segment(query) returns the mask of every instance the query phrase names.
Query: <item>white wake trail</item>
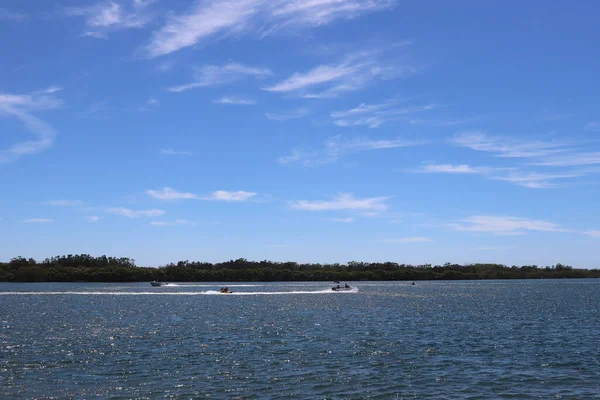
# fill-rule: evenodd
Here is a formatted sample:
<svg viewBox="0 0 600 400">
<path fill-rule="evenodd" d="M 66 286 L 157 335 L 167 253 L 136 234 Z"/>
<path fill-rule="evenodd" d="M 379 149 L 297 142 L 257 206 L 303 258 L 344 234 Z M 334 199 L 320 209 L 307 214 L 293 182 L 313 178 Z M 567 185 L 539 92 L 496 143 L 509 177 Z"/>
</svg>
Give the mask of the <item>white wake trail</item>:
<svg viewBox="0 0 600 400">
<path fill-rule="evenodd" d="M 0 292 L 0 296 L 7 295 L 29 295 L 33 296 L 56 295 L 94 295 L 117 296 L 139 296 L 143 295 L 170 296 L 189 296 L 212 295 L 246 296 L 259 295 L 282 295 L 305 294 L 333 294 L 354 293 L 358 293 L 358 288 L 353 288 L 352 290 L 339 292 L 334 291 L 330 289 L 326 289 L 314 291 L 281 291 L 259 292 L 244 292 L 222 293 L 217 290 L 213 290 L 198 292 L 176 292 L 164 291 L 124 292 L 96 291 L 64 291 L 30 292 Z"/>
</svg>

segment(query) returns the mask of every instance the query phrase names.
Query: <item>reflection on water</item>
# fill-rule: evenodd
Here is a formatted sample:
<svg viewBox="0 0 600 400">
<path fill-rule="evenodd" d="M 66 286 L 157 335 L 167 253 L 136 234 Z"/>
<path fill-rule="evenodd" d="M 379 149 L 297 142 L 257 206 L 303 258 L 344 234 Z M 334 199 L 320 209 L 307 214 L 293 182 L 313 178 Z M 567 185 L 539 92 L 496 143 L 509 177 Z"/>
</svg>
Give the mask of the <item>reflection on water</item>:
<svg viewBox="0 0 600 400">
<path fill-rule="evenodd" d="M 147 284 L 0 284 L 0 382 L 4 398 L 204 398 L 399 398 L 598 398 L 600 377 L 598 336 L 600 332 L 600 281 L 586 280 L 536 281 L 418 282 L 414 287 L 408 282 L 357 282 L 354 293 L 335 293 L 327 282 L 243 284 L 215 283 L 190 284 L 182 283 L 153 288 Z M 222 295 L 217 290 L 226 285 L 235 293 Z"/>
</svg>

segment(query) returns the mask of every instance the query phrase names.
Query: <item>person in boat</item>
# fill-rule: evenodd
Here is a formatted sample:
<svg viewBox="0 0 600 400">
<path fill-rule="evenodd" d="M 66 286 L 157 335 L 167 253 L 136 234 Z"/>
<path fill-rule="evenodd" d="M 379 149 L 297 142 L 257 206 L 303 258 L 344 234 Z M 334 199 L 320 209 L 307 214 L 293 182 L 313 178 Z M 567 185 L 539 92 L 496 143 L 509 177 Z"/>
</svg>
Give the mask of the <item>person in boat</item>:
<svg viewBox="0 0 600 400">
<path fill-rule="evenodd" d="M 345 284 L 344 287 L 348 289 L 349 288 L 351 287 L 347 284 Z"/>
</svg>

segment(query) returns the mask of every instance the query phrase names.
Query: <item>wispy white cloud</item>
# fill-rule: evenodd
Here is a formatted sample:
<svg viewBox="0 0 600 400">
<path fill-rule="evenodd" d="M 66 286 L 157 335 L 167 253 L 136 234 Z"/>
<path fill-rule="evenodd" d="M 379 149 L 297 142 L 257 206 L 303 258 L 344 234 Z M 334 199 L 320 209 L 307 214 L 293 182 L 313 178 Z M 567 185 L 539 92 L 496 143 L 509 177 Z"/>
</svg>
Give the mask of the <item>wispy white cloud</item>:
<svg viewBox="0 0 600 400">
<path fill-rule="evenodd" d="M 244 191 L 225 191 L 219 190 L 212 193 L 208 196 L 205 196 L 200 199 L 205 200 L 224 201 L 233 202 L 241 202 L 249 200 L 257 195 L 257 193 Z"/>
<path fill-rule="evenodd" d="M 192 199 L 197 199 L 201 198 L 197 195 L 192 193 L 180 192 L 168 187 L 165 187 L 161 190 L 147 190 L 146 194 L 154 198 L 162 200 L 171 200 Z"/>
<path fill-rule="evenodd" d="M 466 147 L 474 150 L 488 152 L 498 157 L 511 158 L 527 158 L 531 160 L 527 163 L 532 166 L 555 167 L 580 167 L 600 164 L 600 151 L 582 151 L 582 144 L 575 142 L 547 141 L 536 141 L 503 137 L 491 137 L 482 132 L 474 132 L 455 136 L 451 141 L 456 145 Z M 571 170 L 547 173 L 531 172 L 522 172 L 514 167 L 512 172 L 505 176 L 493 176 L 492 179 L 507 181 L 526 187 L 539 188 L 555 187 L 563 185 L 552 181 L 561 179 L 576 178 L 599 172 L 588 169 Z"/>
<path fill-rule="evenodd" d="M 600 151 L 593 152 L 574 152 L 546 157 L 531 163 L 534 165 L 542 166 L 561 167 L 585 166 L 587 165 L 596 165 L 600 164 Z"/>
<path fill-rule="evenodd" d="M 246 0 L 236 0 L 208 1 L 197 1 L 193 7 L 186 13 L 170 17 L 166 25 L 154 33 L 151 41 L 146 47 L 146 51 L 149 57 L 155 57 L 165 55 L 194 45 L 203 39 L 218 35 L 222 37 L 241 32 L 247 28 L 249 21 L 257 12 L 256 5 L 261 6 L 262 1 Z"/>
<path fill-rule="evenodd" d="M 520 186 L 530 188 L 539 189 L 561 187 L 569 184 L 563 180 L 577 178 L 593 174 L 599 172 L 594 170 L 575 170 L 563 172 L 546 172 L 524 171 L 518 168 L 482 167 L 476 167 L 465 164 L 456 165 L 448 164 L 429 164 L 412 172 L 421 173 L 432 173 L 463 174 L 480 175 L 484 176 L 488 179 L 508 182 Z"/>
<path fill-rule="evenodd" d="M 371 128 L 377 127 L 386 122 L 406 117 L 406 115 L 432 110 L 438 107 L 434 104 L 429 104 L 421 106 L 402 106 L 398 104 L 397 100 L 391 99 L 386 102 L 378 104 L 367 104 L 363 103 L 352 109 L 332 112 L 331 115 L 334 124 L 341 127 L 358 126 L 367 126 Z"/>
<path fill-rule="evenodd" d="M 475 167 L 464 164 L 455 165 L 449 164 L 429 164 L 419 169 L 415 172 L 430 173 L 438 173 L 461 174 L 485 174 L 490 172 L 492 168 L 484 167 Z"/>
<path fill-rule="evenodd" d="M 169 17 L 167 24 L 154 33 L 150 43 L 145 47 L 149 57 L 159 57 L 189 47 L 208 39 L 218 40 L 226 37 L 249 32 L 259 36 L 270 35 L 285 29 L 318 26 L 325 25 L 337 20 L 353 18 L 363 14 L 391 7 L 395 4 L 395 0 L 297 0 L 293 2 L 286 0 L 198 0 L 187 12 Z"/>
<path fill-rule="evenodd" d="M 392 99 L 383 103 L 377 104 L 370 104 L 362 103 L 354 108 L 342 111 L 337 111 L 331 112 L 331 118 L 344 118 L 367 113 L 371 113 L 390 108 L 397 104 L 397 100 Z"/>
<path fill-rule="evenodd" d="M 363 69 L 363 65 L 359 63 L 355 65 L 350 64 L 332 65 L 324 65 L 318 66 L 304 73 L 295 73 L 285 80 L 270 87 L 265 88 L 265 90 L 275 92 L 290 92 L 309 87 L 337 81 L 343 78 L 354 74 L 359 70 Z"/>
<path fill-rule="evenodd" d="M 584 232 L 586 235 L 594 237 L 599 237 L 600 239 L 600 230 L 588 230 Z"/>
<path fill-rule="evenodd" d="M 168 90 L 172 92 L 181 92 L 192 89 L 204 87 L 209 87 L 225 85 L 251 77 L 258 78 L 263 78 L 272 75 L 272 72 L 267 68 L 247 66 L 239 63 L 229 63 L 221 66 L 213 65 L 208 65 L 201 67 L 195 69 L 193 82 L 187 84 L 170 87 Z"/>
<path fill-rule="evenodd" d="M 229 191 L 217 190 L 208 195 L 201 195 L 185 192 L 179 192 L 169 187 L 165 187 L 160 190 L 147 190 L 146 194 L 154 198 L 161 200 L 176 200 L 189 199 L 213 201 L 219 201 L 240 202 L 249 200 L 257 196 L 257 193 L 244 191 Z"/>
<path fill-rule="evenodd" d="M 447 225 L 454 230 L 460 231 L 486 233 L 500 235 L 521 235 L 531 231 L 548 232 L 564 232 L 568 230 L 553 222 L 508 216 L 495 216 L 477 215 Z"/>
<path fill-rule="evenodd" d="M 165 221 L 152 221 L 151 220 L 150 225 L 157 226 L 165 226 L 170 225 L 170 223 Z"/>
<path fill-rule="evenodd" d="M 398 238 L 384 239 L 383 241 L 386 243 L 404 244 L 411 243 L 426 243 L 434 241 L 430 238 L 426 237 L 401 237 L 403 238 Z"/>
<path fill-rule="evenodd" d="M 0 21 L 10 21 L 19 22 L 25 20 L 27 16 L 25 14 L 9 10 L 4 8 L 0 8 Z"/>
<path fill-rule="evenodd" d="M 86 219 L 87 221 L 92 222 L 98 222 L 100 218 L 99 216 L 87 216 Z"/>
<path fill-rule="evenodd" d="M 193 154 L 192 153 L 187 151 L 180 151 L 170 148 L 166 149 L 162 149 L 161 148 L 160 153 L 166 155 L 185 156 L 189 156 Z"/>
<path fill-rule="evenodd" d="M 82 201 L 74 200 L 53 200 L 46 203 L 49 205 L 63 207 L 76 207 L 83 206 L 84 203 Z"/>
<path fill-rule="evenodd" d="M 385 80 L 402 77 L 417 72 L 414 68 L 404 66 L 397 62 L 392 63 L 393 67 L 381 60 L 386 49 L 375 49 L 349 54 L 341 63 L 319 65 L 305 72 L 298 72 L 294 73 L 286 79 L 263 89 L 267 91 L 281 93 L 287 93 L 306 98 L 331 98 L 336 97 L 345 92 L 360 90 L 376 79 L 381 79 Z"/>
<path fill-rule="evenodd" d="M 89 6 L 79 7 L 69 7 L 65 8 L 64 12 L 66 16 L 81 17 L 85 18 L 87 30 L 81 35 L 98 38 L 105 38 L 109 32 L 114 31 L 135 28 L 142 28 L 151 21 L 151 15 L 147 12 L 146 7 L 153 1 L 147 1 L 133 0 L 132 2 L 126 1 L 121 2 L 113 1 L 103 1 Z"/>
<path fill-rule="evenodd" d="M 53 94 L 61 91 L 65 89 L 64 88 L 59 86 L 53 85 L 43 89 L 33 92 L 34 95 L 40 95 L 49 94 Z"/>
<path fill-rule="evenodd" d="M 7 112 L 11 109 L 20 109 L 28 111 L 33 111 L 54 109 L 60 107 L 62 104 L 62 100 L 48 94 L 51 94 L 45 90 L 41 92 L 37 91 L 30 94 L 23 95 L 19 95 L 0 93 L 0 110 Z"/>
<path fill-rule="evenodd" d="M 565 143 L 550 141 L 530 141 L 505 137 L 495 137 L 487 135 L 485 132 L 478 131 L 474 132 L 464 133 L 455 136 L 451 141 L 455 145 L 472 149 L 473 150 L 492 153 L 498 157 L 513 158 L 521 158 L 540 157 L 547 156 L 566 151 L 567 149 Z"/>
<path fill-rule="evenodd" d="M 331 200 L 319 200 L 315 201 L 301 200 L 287 202 L 290 208 L 311 211 L 351 210 L 356 210 L 385 211 L 389 208 L 386 202 L 390 197 L 376 197 L 360 199 L 355 197 L 350 193 L 341 193 Z"/>
<path fill-rule="evenodd" d="M 472 118 L 452 119 L 445 120 L 437 119 L 420 119 L 412 118 L 407 122 L 412 125 L 421 125 L 431 127 L 450 127 L 470 124 L 481 120 L 487 117 L 485 114 L 481 116 L 471 117 Z"/>
<path fill-rule="evenodd" d="M 32 133 L 37 139 L 18 143 L 5 150 L 0 150 L 0 164 L 14 161 L 22 156 L 34 154 L 44 151 L 51 147 L 54 141 L 56 134 L 56 130 L 46 123 L 32 114 L 33 112 L 43 110 L 55 109 L 63 105 L 61 100 L 49 94 L 38 94 L 34 93 L 26 95 L 17 95 L 0 93 L 0 116 L 5 115 L 16 118 L 22 122 L 26 129 Z"/>
<path fill-rule="evenodd" d="M 271 14 L 274 18 L 280 18 L 279 27 L 285 27 L 290 25 L 305 26 L 318 26 L 327 24 L 339 19 L 348 19 L 353 18 L 365 13 L 381 10 L 392 7 L 396 2 L 393 0 L 371 0 L 367 1 L 353 0 L 298 0 L 293 2 L 285 1 L 280 1 L 280 6 L 272 9 Z"/>
<path fill-rule="evenodd" d="M 50 223 L 55 222 L 55 220 L 50 218 L 29 218 L 31 219 L 27 219 L 20 221 L 23 223 Z"/>
<path fill-rule="evenodd" d="M 120 207 L 115 208 L 110 208 L 105 211 L 109 214 L 124 216 L 130 218 L 149 217 L 153 217 L 160 216 L 165 214 L 164 210 L 157 209 L 141 210 L 133 210 L 128 208 Z"/>
<path fill-rule="evenodd" d="M 328 138 L 324 143 L 324 148 L 319 150 L 313 151 L 293 150 L 290 155 L 280 157 L 277 161 L 282 164 L 288 164 L 298 162 L 304 166 L 313 167 L 335 162 L 345 156 L 363 151 L 388 149 L 415 146 L 423 143 L 418 141 L 408 141 L 400 139 L 392 139 L 388 140 L 360 138 L 348 139 L 341 135 L 338 135 Z"/>
<path fill-rule="evenodd" d="M 288 120 L 301 118 L 309 114 L 309 110 L 305 108 L 299 108 L 289 111 L 273 113 L 274 112 L 268 112 L 264 115 L 269 119 L 275 121 L 284 121 Z"/>
<path fill-rule="evenodd" d="M 133 5 L 135 9 L 142 9 L 160 0 L 133 0 Z"/>
<path fill-rule="evenodd" d="M 213 101 L 213 103 L 217 104 L 230 105 L 252 105 L 256 104 L 256 101 L 252 99 L 246 98 L 226 96 L 220 98 Z"/>
<path fill-rule="evenodd" d="M 342 223 L 350 223 L 354 222 L 354 218 L 348 217 L 344 218 L 335 218 L 331 219 L 335 222 Z"/>
<path fill-rule="evenodd" d="M 152 97 L 147 100 L 144 106 L 142 106 L 138 107 L 138 111 L 142 113 L 154 111 L 155 107 L 160 103 L 158 99 L 154 97 Z"/>
<path fill-rule="evenodd" d="M 509 182 L 520 186 L 537 189 L 560 187 L 565 185 L 564 179 L 578 178 L 587 174 L 585 171 L 576 171 L 561 173 L 524 172 L 514 170 L 505 175 L 495 176 L 492 179 Z"/>
</svg>

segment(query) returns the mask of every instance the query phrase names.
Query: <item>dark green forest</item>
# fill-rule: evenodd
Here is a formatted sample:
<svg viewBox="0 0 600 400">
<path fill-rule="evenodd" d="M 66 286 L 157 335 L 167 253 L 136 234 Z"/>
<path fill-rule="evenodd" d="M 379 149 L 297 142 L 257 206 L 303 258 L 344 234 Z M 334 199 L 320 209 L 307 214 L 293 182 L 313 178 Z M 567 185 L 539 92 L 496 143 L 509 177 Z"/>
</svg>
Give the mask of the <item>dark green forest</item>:
<svg viewBox="0 0 600 400">
<path fill-rule="evenodd" d="M 353 261 L 346 264 L 310 264 L 291 262 L 255 261 L 240 259 L 217 263 L 182 261 L 161 266 L 157 268 L 137 266 L 134 259 L 102 256 L 94 257 L 86 254 L 51 257 L 39 262 L 32 258 L 17 257 L 0 264 L 0 281 L 11 282 L 135 282 L 157 280 L 162 281 L 191 282 L 294 281 L 337 281 L 432 280 L 524 279 L 589 278 L 600 278 L 600 269 L 578 269 L 558 263 L 551 266 L 528 265 L 524 266 L 509 266 L 490 263 L 467 264 L 463 265 L 447 263 L 442 265 L 411 265 L 392 262 L 378 263 L 357 262 Z"/>
</svg>

